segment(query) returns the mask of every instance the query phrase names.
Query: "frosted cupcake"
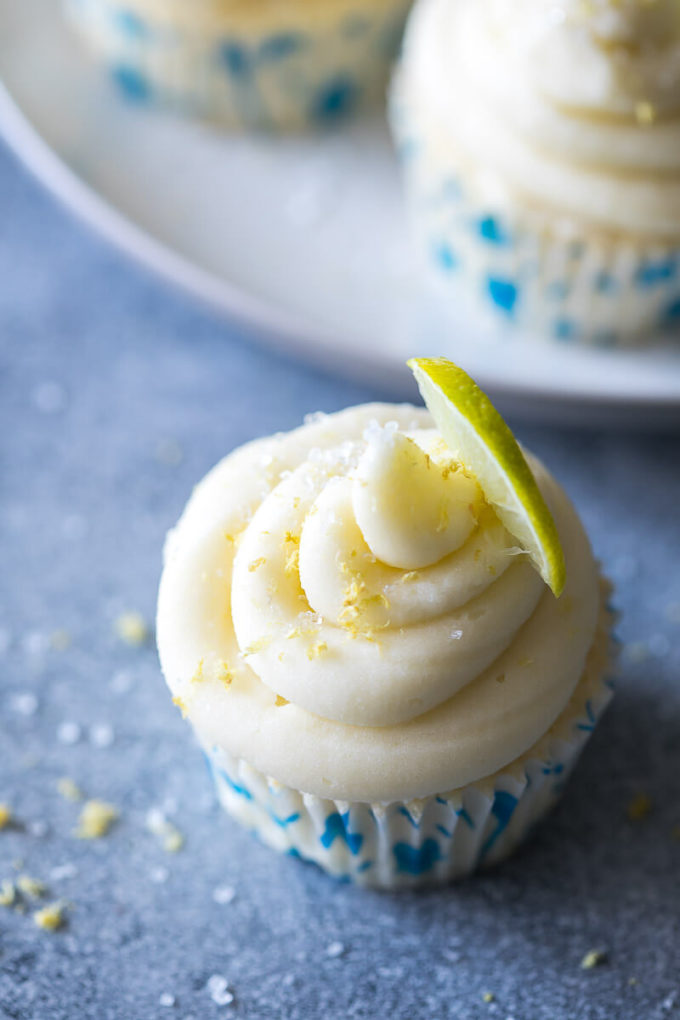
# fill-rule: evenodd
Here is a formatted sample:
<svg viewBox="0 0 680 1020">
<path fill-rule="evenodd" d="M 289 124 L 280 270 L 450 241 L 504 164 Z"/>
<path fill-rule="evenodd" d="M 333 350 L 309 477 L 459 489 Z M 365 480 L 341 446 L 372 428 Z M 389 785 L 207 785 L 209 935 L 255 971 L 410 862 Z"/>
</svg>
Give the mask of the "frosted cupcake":
<svg viewBox="0 0 680 1020">
<path fill-rule="evenodd" d="M 416 235 L 452 298 L 464 292 L 500 316 L 545 337 L 610 346 L 633 343 L 658 330 L 676 327 L 680 321 L 680 4 L 675 0 L 514 0 L 419 0 L 407 30 L 402 64 L 393 88 L 392 123 L 405 166 L 406 184 Z"/>
<path fill-rule="evenodd" d="M 428 412 L 408 405 L 371 404 L 312 419 L 292 432 L 253 442 L 226 457 L 197 487 L 176 529 L 168 536 L 158 609 L 157 634 L 162 667 L 176 703 L 189 719 L 207 758 L 226 811 L 278 850 L 315 862 L 335 876 L 385 888 L 447 882 L 504 858 L 554 802 L 610 696 L 608 666 L 610 618 L 605 590 L 579 519 L 560 486 L 536 459 L 525 459 L 496 413 L 480 395 L 486 435 L 476 453 L 461 429 L 439 431 Z M 561 594 L 558 600 L 517 540 L 525 532 L 547 552 L 543 572 Z M 450 363 L 437 362 L 464 389 L 475 386 Z"/>
<path fill-rule="evenodd" d="M 69 17 L 87 42 L 104 59 L 125 95 L 138 102 L 157 101 L 181 111 L 214 120 L 229 128 L 301 128 L 327 124 L 365 104 L 382 99 L 389 66 L 398 46 L 410 0 L 165 0 L 66 0 Z"/>
</svg>

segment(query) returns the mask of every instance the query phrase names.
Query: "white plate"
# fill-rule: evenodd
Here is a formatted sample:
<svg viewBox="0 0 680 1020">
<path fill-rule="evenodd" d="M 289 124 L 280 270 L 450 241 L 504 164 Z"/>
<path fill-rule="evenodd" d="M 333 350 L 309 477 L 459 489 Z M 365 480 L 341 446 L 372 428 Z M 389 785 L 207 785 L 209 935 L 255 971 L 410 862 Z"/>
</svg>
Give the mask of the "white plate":
<svg viewBox="0 0 680 1020">
<path fill-rule="evenodd" d="M 22 158 L 57 195 L 117 244 L 171 280 L 256 330 L 265 342 L 401 395 L 410 391 L 404 360 L 413 354 L 446 353 L 463 365 L 508 411 L 537 418 L 580 423 L 680 423 L 680 348 L 662 347 L 635 352 L 600 352 L 521 341 L 501 332 L 491 335 L 462 311 L 457 322 L 441 313 L 433 296 L 424 291 L 409 251 L 396 167 L 384 124 L 365 122 L 321 138 L 285 140 L 223 137 L 201 126 L 123 104 L 104 74 L 61 22 L 59 0 L 0 0 L 0 128 Z"/>
</svg>

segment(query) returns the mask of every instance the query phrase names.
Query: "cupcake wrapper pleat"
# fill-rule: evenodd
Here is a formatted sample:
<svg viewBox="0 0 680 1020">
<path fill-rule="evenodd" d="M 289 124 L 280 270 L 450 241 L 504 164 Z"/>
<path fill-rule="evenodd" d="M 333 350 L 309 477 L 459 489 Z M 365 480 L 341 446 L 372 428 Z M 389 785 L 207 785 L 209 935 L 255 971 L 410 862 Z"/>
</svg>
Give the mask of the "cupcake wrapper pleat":
<svg viewBox="0 0 680 1020">
<path fill-rule="evenodd" d="M 549 732 L 525 755 L 491 777 L 457 790 L 412 801 L 383 804 L 355 803 L 327 799 L 288 788 L 220 748 L 204 748 L 219 800 L 228 813 L 274 849 L 314 863 L 337 878 L 386 890 L 445 884 L 505 859 L 560 797 L 568 777 L 612 695 L 612 681 L 606 672 L 615 653 L 609 633 L 612 613 L 603 608 L 599 629 L 584 674 L 570 703 Z"/>
<path fill-rule="evenodd" d="M 151 4 L 108 0 L 65 0 L 69 19 L 94 51 L 105 61 L 115 82 L 127 99 L 140 104 L 159 103 L 181 112 L 211 120 L 230 128 L 299 129 L 328 124 L 383 96 L 389 67 L 399 43 L 410 0 L 336 0 L 328 5 L 328 15 L 310 17 L 308 4 L 300 4 L 299 17 L 295 17 L 295 4 L 286 6 L 285 17 L 270 4 L 270 17 L 248 15 L 248 4 L 226 14 L 223 4 L 204 4 L 195 24 L 173 16 L 171 4 L 162 20 Z M 253 0 L 253 13 L 260 6 Z"/>
</svg>

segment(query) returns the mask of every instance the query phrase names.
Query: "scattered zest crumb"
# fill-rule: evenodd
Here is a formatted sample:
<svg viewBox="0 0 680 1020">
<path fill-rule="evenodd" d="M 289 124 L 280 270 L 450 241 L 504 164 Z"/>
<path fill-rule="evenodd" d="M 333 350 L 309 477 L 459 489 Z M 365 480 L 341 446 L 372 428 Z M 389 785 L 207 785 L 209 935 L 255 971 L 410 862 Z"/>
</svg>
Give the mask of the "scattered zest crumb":
<svg viewBox="0 0 680 1020">
<path fill-rule="evenodd" d="M 581 969 L 588 970 L 593 969 L 606 963 L 607 961 L 607 955 L 605 951 L 600 949 L 597 949 L 587 952 L 581 961 Z"/>
<path fill-rule="evenodd" d="M 312 661 L 320 656 L 329 649 L 325 641 L 320 641 L 308 647 L 307 656 L 310 661 Z"/>
<path fill-rule="evenodd" d="M 64 925 L 65 921 L 65 905 L 61 902 L 55 902 L 44 907 L 33 914 L 33 918 L 36 925 L 40 928 L 49 931 L 56 931 Z"/>
<path fill-rule="evenodd" d="M 187 717 L 188 710 L 185 702 L 180 696 L 175 696 L 172 700 L 174 705 L 180 709 L 183 718 Z"/>
<path fill-rule="evenodd" d="M 635 115 L 639 124 L 647 126 L 653 124 L 656 119 L 656 111 L 654 106 L 650 102 L 642 100 L 635 104 Z"/>
<path fill-rule="evenodd" d="M 19 890 L 26 896 L 31 899 L 37 899 L 45 895 L 47 890 L 46 886 L 42 881 L 35 879 L 28 875 L 24 874 L 18 877 L 16 884 Z"/>
<path fill-rule="evenodd" d="M 191 680 L 192 683 L 201 683 L 204 679 L 204 660 L 205 659 L 201 658 Z"/>
<path fill-rule="evenodd" d="M 639 793 L 632 798 L 627 807 L 627 816 L 630 822 L 635 822 L 640 821 L 646 818 L 650 813 L 652 809 L 652 803 L 648 795 L 643 793 Z"/>
<path fill-rule="evenodd" d="M 279 695 L 276 695 L 275 703 L 275 707 L 283 707 L 289 704 L 288 700 L 283 697 Z"/>
<path fill-rule="evenodd" d="M 630 986 L 634 986 L 638 984 L 638 979 L 633 976 L 628 979 L 628 985 Z"/>
<path fill-rule="evenodd" d="M 144 644 L 147 640 L 149 636 L 149 631 L 146 622 L 140 613 L 133 611 L 129 611 L 119 615 L 115 622 L 115 631 L 117 635 L 122 641 L 131 646 L 138 647 Z"/>
<path fill-rule="evenodd" d="M 68 777 L 61 777 L 57 783 L 57 792 L 65 799 L 74 802 L 80 801 L 84 799 L 84 794 L 74 781 Z"/>
<path fill-rule="evenodd" d="M 243 656 L 249 656 L 265 650 L 270 645 L 272 640 L 270 636 L 265 635 L 249 644 L 243 652 Z"/>
<path fill-rule="evenodd" d="M 483 994 L 482 998 L 485 1003 L 492 1003 L 495 1001 L 495 997 L 494 993 L 488 991 Z"/>
<path fill-rule="evenodd" d="M 263 566 L 266 562 L 266 557 L 259 557 L 251 562 L 248 567 L 248 571 L 252 573 L 256 571 L 259 567 Z"/>
<path fill-rule="evenodd" d="M 4 803 L 0 803 L 0 830 L 7 828 L 12 821 L 12 811 L 8 804 Z"/>
<path fill-rule="evenodd" d="M 16 901 L 16 890 L 14 884 L 8 880 L 3 880 L 0 884 L 0 906 L 6 907 L 10 907 L 14 905 Z"/>
<path fill-rule="evenodd" d="M 101 800 L 94 799 L 86 802 L 80 814 L 77 828 L 74 833 L 79 839 L 97 839 L 105 836 L 119 816 L 117 809 L 111 804 Z"/>
<path fill-rule="evenodd" d="M 63 629 L 57 629 L 50 635 L 50 643 L 52 648 L 57 651 L 65 651 L 71 646 L 71 636 L 69 632 Z"/>
</svg>

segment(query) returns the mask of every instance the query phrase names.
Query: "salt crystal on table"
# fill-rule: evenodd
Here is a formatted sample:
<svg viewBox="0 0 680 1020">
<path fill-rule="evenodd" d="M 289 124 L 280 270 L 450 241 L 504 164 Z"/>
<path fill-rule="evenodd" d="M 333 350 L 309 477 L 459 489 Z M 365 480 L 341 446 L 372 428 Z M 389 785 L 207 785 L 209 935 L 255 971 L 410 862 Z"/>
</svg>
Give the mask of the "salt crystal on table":
<svg viewBox="0 0 680 1020">
<path fill-rule="evenodd" d="M 64 863 L 66 864 L 55 866 L 50 870 L 49 875 L 51 881 L 56 882 L 76 877 L 77 873 L 77 869 L 75 865 L 71 863 Z"/>
<path fill-rule="evenodd" d="M 217 887 L 213 892 L 213 896 L 212 897 L 215 903 L 222 905 L 230 904 L 234 899 L 236 895 L 235 889 L 230 886 L 226 885 Z"/>
<path fill-rule="evenodd" d="M 50 640 L 49 636 L 38 631 L 32 631 L 24 635 L 21 642 L 23 651 L 28 655 L 32 657 L 38 657 L 44 654 L 49 648 L 50 644 Z"/>
<path fill-rule="evenodd" d="M 112 727 L 108 724 L 97 724 L 91 727 L 89 733 L 90 743 L 99 748 L 103 749 L 111 746 L 114 741 L 114 732 Z"/>
<path fill-rule="evenodd" d="M 57 738 L 59 742 L 65 745 L 72 745 L 78 742 L 80 739 L 82 731 L 78 723 L 70 721 L 65 721 L 59 725 L 57 732 Z"/>
<path fill-rule="evenodd" d="M 218 1005 L 228 1005 L 234 1001 L 234 994 L 229 990 L 227 979 L 220 975 L 212 975 L 209 979 L 206 986 L 209 993 L 213 1001 Z"/>
<path fill-rule="evenodd" d="M 34 715 L 38 707 L 38 699 L 36 695 L 30 692 L 13 695 L 10 703 L 13 710 L 27 717 Z"/>
<path fill-rule="evenodd" d="M 128 671 L 124 670 L 120 670 L 114 674 L 110 682 L 110 686 L 112 691 L 117 694 L 127 694 L 133 685 L 134 681 L 133 675 Z"/>
</svg>

